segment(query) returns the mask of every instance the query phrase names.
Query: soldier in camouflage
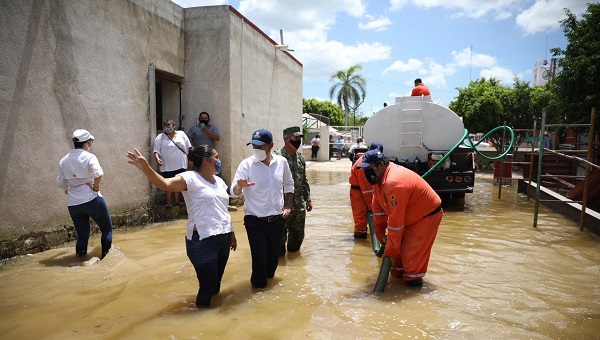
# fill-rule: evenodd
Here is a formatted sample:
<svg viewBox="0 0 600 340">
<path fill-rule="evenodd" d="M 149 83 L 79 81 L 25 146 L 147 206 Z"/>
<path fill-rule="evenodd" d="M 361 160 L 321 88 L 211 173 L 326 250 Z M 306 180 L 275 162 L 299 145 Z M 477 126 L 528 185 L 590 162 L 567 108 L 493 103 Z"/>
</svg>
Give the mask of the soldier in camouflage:
<svg viewBox="0 0 600 340">
<path fill-rule="evenodd" d="M 286 220 L 284 232 L 281 243 L 280 252 L 280 256 L 284 256 L 286 251 L 286 241 L 287 243 L 287 251 L 292 252 L 299 251 L 304 238 L 306 212 L 311 211 L 313 206 L 310 197 L 310 188 L 306 176 L 306 162 L 302 153 L 298 150 L 301 146 L 303 134 L 300 127 L 295 126 L 284 129 L 283 134 L 285 145 L 280 151 L 280 154 L 287 159 L 294 181 L 294 191 L 293 206 L 290 214 Z"/>
</svg>

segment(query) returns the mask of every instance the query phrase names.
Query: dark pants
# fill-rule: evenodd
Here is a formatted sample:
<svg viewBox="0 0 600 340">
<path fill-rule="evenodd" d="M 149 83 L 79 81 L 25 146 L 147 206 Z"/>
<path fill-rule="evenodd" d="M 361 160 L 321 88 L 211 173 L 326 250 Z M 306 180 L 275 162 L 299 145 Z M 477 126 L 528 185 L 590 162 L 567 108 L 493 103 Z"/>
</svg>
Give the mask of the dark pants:
<svg viewBox="0 0 600 340">
<path fill-rule="evenodd" d="M 320 147 L 318 146 L 312 146 L 311 151 L 311 159 L 317 158 L 317 154 Z"/>
<path fill-rule="evenodd" d="M 232 233 L 216 235 L 200 240 L 198 233 L 194 231 L 191 241 L 186 239 L 186 249 L 187 255 L 194 267 L 199 284 L 199 289 L 197 294 L 196 303 L 196 307 L 209 307 L 212 296 L 217 294 L 220 290 L 221 281 L 228 259 L 230 252 Z"/>
<path fill-rule="evenodd" d="M 103 197 L 99 196 L 88 202 L 78 205 L 68 207 L 69 212 L 74 224 L 77 233 L 76 254 L 81 257 L 86 256 L 90 233 L 90 217 L 96 222 L 101 231 L 101 244 L 102 250 L 101 259 L 107 254 L 112 244 L 112 221 L 105 201 Z"/>
<path fill-rule="evenodd" d="M 249 242 L 252 259 L 252 266 L 251 283 L 254 288 L 264 288 L 267 284 L 267 278 L 273 278 L 277 268 L 279 255 L 279 248 L 284 229 L 285 219 L 281 218 L 271 222 L 247 214 L 244 218 L 244 222 Z"/>
</svg>

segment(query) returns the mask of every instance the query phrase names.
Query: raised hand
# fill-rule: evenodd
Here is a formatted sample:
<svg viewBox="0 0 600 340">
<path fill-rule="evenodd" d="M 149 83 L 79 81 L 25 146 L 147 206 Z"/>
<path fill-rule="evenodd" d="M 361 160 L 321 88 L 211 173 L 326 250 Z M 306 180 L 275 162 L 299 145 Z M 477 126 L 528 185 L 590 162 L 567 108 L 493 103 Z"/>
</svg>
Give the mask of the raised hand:
<svg viewBox="0 0 600 340">
<path fill-rule="evenodd" d="M 150 166 L 148 162 L 144 156 L 136 149 L 135 148 L 133 152 L 129 152 L 128 151 L 127 156 L 130 160 L 129 159 L 128 163 L 132 164 L 142 171 L 145 167 L 149 167 Z"/>
</svg>

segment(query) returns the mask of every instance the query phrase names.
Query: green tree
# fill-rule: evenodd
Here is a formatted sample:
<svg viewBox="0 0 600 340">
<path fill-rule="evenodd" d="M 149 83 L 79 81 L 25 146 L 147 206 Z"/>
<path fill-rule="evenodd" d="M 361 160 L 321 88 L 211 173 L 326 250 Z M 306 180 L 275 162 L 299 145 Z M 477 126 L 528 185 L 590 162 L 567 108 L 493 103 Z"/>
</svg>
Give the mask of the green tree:
<svg viewBox="0 0 600 340">
<path fill-rule="evenodd" d="M 310 114 L 315 114 L 329 118 L 329 122 L 325 122 L 332 126 L 341 126 L 344 122 L 344 112 L 341 108 L 330 101 L 320 101 L 316 99 L 313 98 L 309 99 L 303 99 L 303 112 Z"/>
<path fill-rule="evenodd" d="M 502 124 L 506 116 L 505 109 L 506 102 L 510 96 L 509 89 L 505 86 L 501 85 L 499 80 L 493 78 L 487 79 L 485 77 L 470 82 L 468 88 L 457 88 L 459 94 L 456 100 L 450 103 L 449 108 L 462 117 L 465 127 L 472 132 L 486 132 Z"/>
<path fill-rule="evenodd" d="M 600 102 L 600 3 L 588 3 L 586 11 L 578 21 L 576 15 L 565 9 L 566 18 L 560 22 L 568 42 L 566 49 L 556 48 L 551 49 L 554 56 L 563 57 L 557 60 L 560 71 L 554 79 L 550 82 L 555 93 L 559 109 L 564 113 L 561 118 L 567 123 L 589 123 L 589 113 L 592 106 L 598 107 Z"/>
<path fill-rule="evenodd" d="M 366 95 L 366 81 L 360 74 L 356 73 L 362 69 L 362 65 L 354 65 L 346 70 L 340 70 L 331 75 L 330 81 L 337 81 L 330 89 L 329 94 L 331 100 L 335 95 L 338 105 L 344 109 L 345 115 L 344 125 L 348 127 L 348 120 L 351 109 L 356 110 L 361 103 L 363 102 Z"/>
</svg>

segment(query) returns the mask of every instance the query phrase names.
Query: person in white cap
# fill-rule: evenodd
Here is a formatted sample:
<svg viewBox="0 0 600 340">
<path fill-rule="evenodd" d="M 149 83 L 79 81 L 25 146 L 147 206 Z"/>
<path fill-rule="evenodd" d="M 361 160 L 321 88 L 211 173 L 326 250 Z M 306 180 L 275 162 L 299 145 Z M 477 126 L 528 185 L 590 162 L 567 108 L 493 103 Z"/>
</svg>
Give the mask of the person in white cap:
<svg viewBox="0 0 600 340">
<path fill-rule="evenodd" d="M 58 186 L 63 189 L 68 196 L 68 209 L 77 233 L 76 252 L 76 257 L 83 258 L 87 255 L 90 232 L 90 217 L 96 222 L 101 231 L 101 258 L 105 257 L 112 245 L 112 220 L 106 203 L 100 192 L 100 185 L 103 175 L 103 171 L 96 156 L 88 151 L 95 138 L 85 129 L 77 129 L 73 134 L 74 148 L 60 160 L 57 180 Z"/>
</svg>

